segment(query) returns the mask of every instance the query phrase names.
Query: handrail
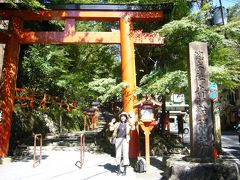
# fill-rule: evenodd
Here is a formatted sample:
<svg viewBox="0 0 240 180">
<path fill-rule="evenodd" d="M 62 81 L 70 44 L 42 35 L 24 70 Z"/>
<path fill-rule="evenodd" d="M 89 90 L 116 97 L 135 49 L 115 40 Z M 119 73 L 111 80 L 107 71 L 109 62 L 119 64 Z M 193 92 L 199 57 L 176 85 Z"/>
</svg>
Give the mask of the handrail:
<svg viewBox="0 0 240 180">
<path fill-rule="evenodd" d="M 36 167 L 36 164 L 39 163 L 39 165 L 42 159 L 42 134 L 35 134 L 34 137 L 34 154 L 33 167 Z M 40 137 L 40 153 L 39 159 L 36 159 L 36 153 L 37 139 L 39 139 L 38 137 Z"/>
<path fill-rule="evenodd" d="M 84 133 L 80 135 L 80 161 L 78 161 L 74 164 L 81 169 L 83 167 L 85 156 L 85 134 Z M 78 165 L 79 162 L 80 165 Z"/>
<path fill-rule="evenodd" d="M 80 137 L 80 163 L 81 165 L 80 167 L 81 169 L 84 163 L 85 153 L 85 134 L 81 134 Z"/>
</svg>

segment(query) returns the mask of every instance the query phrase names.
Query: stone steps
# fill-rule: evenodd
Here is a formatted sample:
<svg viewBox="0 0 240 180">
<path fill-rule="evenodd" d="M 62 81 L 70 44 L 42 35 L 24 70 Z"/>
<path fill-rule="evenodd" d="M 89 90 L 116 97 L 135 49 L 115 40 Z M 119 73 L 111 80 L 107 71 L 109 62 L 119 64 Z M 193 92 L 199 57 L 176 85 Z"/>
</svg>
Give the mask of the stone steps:
<svg viewBox="0 0 240 180">
<path fill-rule="evenodd" d="M 80 137 L 83 133 L 85 137 L 85 142 L 86 146 L 92 147 L 89 149 L 93 149 L 96 144 L 97 138 L 99 141 L 99 134 L 104 128 L 106 124 L 106 121 L 102 113 L 100 113 L 98 123 L 98 125 L 96 129 L 87 131 L 80 131 L 71 133 L 67 133 L 59 135 L 50 135 L 46 136 L 43 140 L 43 146 L 56 147 L 60 147 L 69 148 L 73 147 L 74 148 L 79 148 L 80 144 Z"/>
<path fill-rule="evenodd" d="M 54 134 L 50 134 L 46 135 L 43 139 L 42 147 L 42 151 L 80 151 L 80 137 L 83 133 L 85 137 L 85 151 L 88 152 L 99 152 L 104 151 L 105 147 L 100 146 L 105 145 L 104 138 L 101 132 L 104 128 L 107 122 L 104 117 L 102 113 L 100 113 L 97 129 L 86 131 L 79 131 L 70 133 Z M 21 158 L 25 156 L 33 156 L 34 148 L 33 143 L 32 145 L 19 148 L 15 154 L 16 158 Z M 37 154 L 39 154 L 39 138 L 37 141 Z M 106 146 L 108 146 L 107 143 Z"/>
</svg>

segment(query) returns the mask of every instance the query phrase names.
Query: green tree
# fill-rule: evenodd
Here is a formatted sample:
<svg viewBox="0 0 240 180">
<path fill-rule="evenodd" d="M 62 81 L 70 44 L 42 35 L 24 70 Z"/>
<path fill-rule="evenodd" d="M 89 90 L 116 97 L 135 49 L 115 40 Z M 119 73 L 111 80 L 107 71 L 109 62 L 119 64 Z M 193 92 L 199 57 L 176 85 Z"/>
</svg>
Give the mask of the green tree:
<svg viewBox="0 0 240 180">
<path fill-rule="evenodd" d="M 149 92 L 152 91 L 152 80 L 161 87 L 161 83 L 157 81 L 165 77 L 169 77 L 164 75 L 166 73 L 173 73 L 173 71 L 177 71 L 181 70 L 186 72 L 187 68 L 188 54 L 188 44 L 193 41 L 200 41 L 207 42 L 209 47 L 209 56 L 210 74 L 210 78 L 223 86 L 230 88 L 236 88 L 239 83 L 240 78 L 239 73 L 239 22 L 237 21 L 231 22 L 226 26 L 222 27 L 214 26 L 209 26 L 206 24 L 207 20 L 203 15 L 206 12 L 197 12 L 199 13 L 194 13 L 187 17 L 177 21 L 173 21 L 165 25 L 157 31 L 167 39 L 165 46 L 160 49 L 162 59 L 164 66 L 160 67 L 156 70 L 155 70 L 144 78 L 143 77 L 142 84 L 149 81 L 149 84 L 145 84 L 144 87 L 149 87 L 147 91 Z M 176 88 L 171 88 L 173 92 L 178 91 L 178 87 L 182 87 L 181 84 L 176 84 Z M 167 89 L 165 93 L 170 93 Z M 200 16 L 202 20 L 199 22 Z M 181 74 L 185 77 L 184 73 Z M 153 72 L 157 70 L 157 73 Z M 236 28 L 231 28 L 234 26 Z"/>
<path fill-rule="evenodd" d="M 163 100 L 167 100 L 170 94 L 175 93 L 183 93 L 188 96 L 187 66 L 188 56 L 188 47 L 190 42 L 197 41 L 207 42 L 208 44 L 210 80 L 215 82 L 225 88 L 233 89 L 239 86 L 240 80 L 240 75 L 239 70 L 240 64 L 239 57 L 240 59 L 239 48 L 239 24 L 238 20 L 230 21 L 228 25 L 222 27 L 216 26 L 209 26 L 209 13 L 211 6 L 205 5 L 203 9 L 178 20 L 171 21 L 158 30 L 156 31 L 166 38 L 166 42 L 164 46 L 155 51 L 159 53 L 159 58 L 155 58 L 155 64 L 159 65 L 153 69 L 141 79 L 140 84 L 142 88 L 142 93 L 147 94 L 160 95 L 164 97 Z M 164 112 L 162 118 L 164 120 Z"/>
</svg>

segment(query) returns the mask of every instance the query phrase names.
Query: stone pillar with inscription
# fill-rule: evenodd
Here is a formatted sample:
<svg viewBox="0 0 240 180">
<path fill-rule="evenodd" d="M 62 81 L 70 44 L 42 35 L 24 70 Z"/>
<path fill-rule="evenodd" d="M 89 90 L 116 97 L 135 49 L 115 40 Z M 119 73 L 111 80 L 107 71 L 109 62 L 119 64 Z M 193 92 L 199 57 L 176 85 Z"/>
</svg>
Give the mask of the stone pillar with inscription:
<svg viewBox="0 0 240 180">
<path fill-rule="evenodd" d="M 211 115 L 211 105 L 209 97 L 209 83 L 208 64 L 208 60 L 207 43 L 199 42 L 193 42 L 189 44 L 189 77 L 190 99 L 190 129 L 191 157 L 195 158 L 206 159 L 210 159 L 212 154 L 213 146 L 213 127 Z"/>
</svg>

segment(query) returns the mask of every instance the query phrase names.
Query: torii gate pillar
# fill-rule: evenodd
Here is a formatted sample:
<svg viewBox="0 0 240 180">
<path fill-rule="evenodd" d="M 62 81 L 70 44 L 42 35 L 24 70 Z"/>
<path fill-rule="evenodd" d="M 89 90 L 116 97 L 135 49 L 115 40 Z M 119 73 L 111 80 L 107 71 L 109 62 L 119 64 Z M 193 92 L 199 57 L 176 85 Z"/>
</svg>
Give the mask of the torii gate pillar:
<svg viewBox="0 0 240 180">
<path fill-rule="evenodd" d="M 122 81 L 128 82 L 128 86 L 124 89 L 123 96 L 123 111 L 128 112 L 128 113 L 134 111 L 133 108 L 135 102 L 136 104 L 137 99 L 136 94 L 136 72 L 135 68 L 134 47 L 134 40 L 132 34 L 132 22 L 130 17 L 129 16 L 125 16 L 125 17 L 120 18 L 120 31 L 121 57 L 122 77 Z M 135 128 L 137 129 L 131 131 L 131 138 L 130 143 L 129 154 L 130 158 L 136 158 L 139 154 L 139 143 L 138 128 Z"/>
<path fill-rule="evenodd" d="M 21 25 L 21 20 L 18 18 L 13 18 L 13 19 L 9 21 L 9 30 L 11 33 L 8 38 L 5 49 L 4 59 L 3 66 L 3 87 L 2 91 L 3 95 L 1 109 L 3 110 L 2 113 L 2 120 L 3 120 L 0 124 L 0 135 L 1 133 L 0 142 L 0 157 L 4 157 L 6 156 L 8 152 L 10 135 L 11 125 L 11 119 L 14 106 L 14 100 L 15 92 L 16 80 L 18 63 L 20 46 L 19 42 L 18 37 L 15 32 L 15 30 L 19 28 Z"/>
</svg>

